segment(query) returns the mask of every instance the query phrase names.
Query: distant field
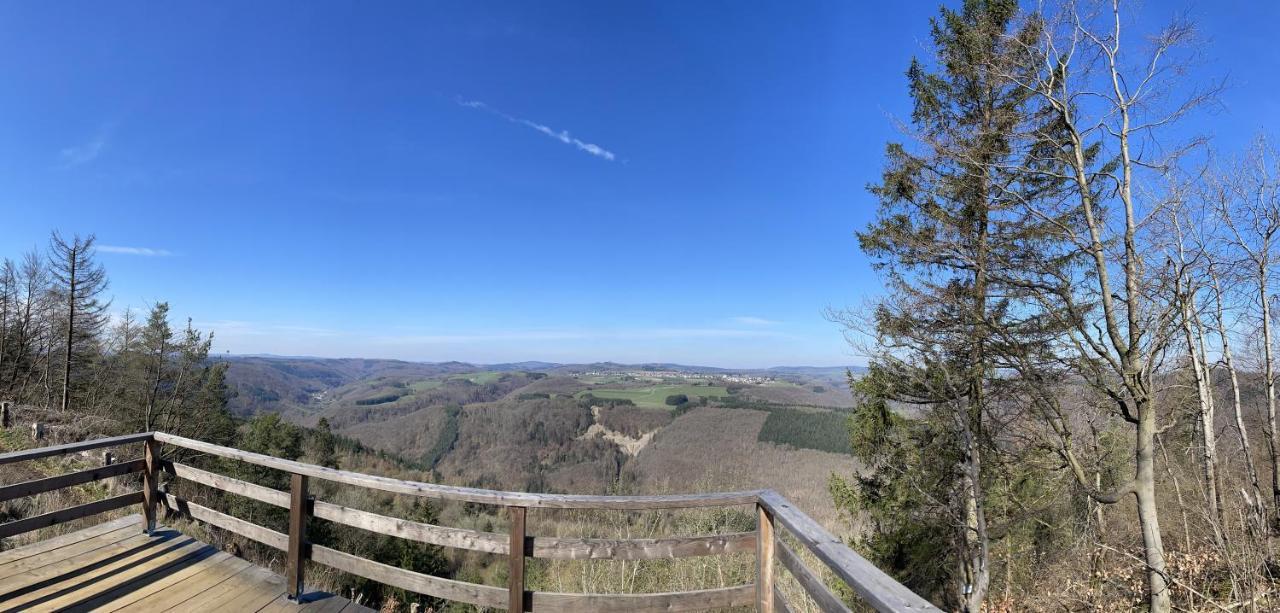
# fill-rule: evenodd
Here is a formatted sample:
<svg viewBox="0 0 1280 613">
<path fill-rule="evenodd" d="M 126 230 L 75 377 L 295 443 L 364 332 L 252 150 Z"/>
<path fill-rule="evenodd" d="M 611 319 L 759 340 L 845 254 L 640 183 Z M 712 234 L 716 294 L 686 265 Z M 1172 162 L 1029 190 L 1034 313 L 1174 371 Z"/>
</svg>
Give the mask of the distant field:
<svg viewBox="0 0 1280 613">
<path fill-rule="evenodd" d="M 660 385 L 647 387 L 616 389 L 592 389 L 577 393 L 578 397 L 588 394 L 601 398 L 620 399 L 632 400 L 637 406 L 655 408 L 670 408 L 665 403 L 667 396 L 683 394 L 693 400 L 700 396 L 710 397 L 729 396 L 727 388 L 720 386 L 698 386 L 686 384 L 679 385 Z"/>
<path fill-rule="evenodd" d="M 443 381 L 438 379 L 428 379 L 424 380 L 418 380 L 409 385 L 414 392 L 421 392 L 436 389 L 443 385 Z"/>
<path fill-rule="evenodd" d="M 465 379 L 477 385 L 485 385 L 496 382 L 501 378 L 504 373 L 497 371 L 484 371 L 486 372 L 470 373 L 461 375 L 457 375 L 450 378 L 459 379 Z"/>
</svg>

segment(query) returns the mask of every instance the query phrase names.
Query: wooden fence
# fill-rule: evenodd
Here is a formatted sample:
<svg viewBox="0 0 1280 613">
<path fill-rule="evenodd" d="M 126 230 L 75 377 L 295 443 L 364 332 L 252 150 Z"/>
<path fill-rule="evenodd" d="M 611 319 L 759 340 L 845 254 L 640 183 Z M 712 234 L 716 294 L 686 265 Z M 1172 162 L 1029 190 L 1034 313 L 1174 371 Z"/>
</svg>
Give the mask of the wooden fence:
<svg viewBox="0 0 1280 613">
<path fill-rule="evenodd" d="M 0 465 L 82 451 L 142 443 L 142 458 L 101 467 L 0 487 L 0 502 L 93 481 L 142 472 L 143 489 L 74 507 L 0 524 L 1 538 L 140 503 L 148 531 L 155 528 L 157 506 L 281 550 L 286 556 L 286 581 L 291 598 L 302 594 L 304 560 L 416 593 L 507 611 L 684 611 L 748 606 L 764 612 L 792 610 L 776 586 L 777 566 L 785 568 L 824 612 L 850 610 L 779 536 L 783 530 L 814 555 L 867 604 L 879 611 L 912 612 L 938 610 L 864 559 L 773 490 L 658 496 L 607 496 L 535 494 L 449 486 L 368 475 L 287 460 L 158 432 L 144 433 L 0 454 Z M 758 567 L 757 582 L 733 587 L 664 593 L 620 594 L 553 593 L 527 590 L 524 578 L 525 559 L 664 559 L 728 554 L 755 551 Z M 644 510 L 744 506 L 755 507 L 758 527 L 752 532 L 652 539 L 609 539 L 530 536 L 525 529 L 528 509 Z M 508 587 L 481 585 L 414 572 L 307 542 L 307 525 L 314 518 L 429 544 L 509 556 Z M 390 517 L 317 500 L 307 492 L 311 478 L 387 492 L 503 507 L 510 520 L 507 534 L 439 526 Z M 158 490 L 158 472 L 290 510 L 287 535 Z M 161 445 L 170 445 L 282 471 L 290 475 L 291 491 L 279 491 L 161 458 Z"/>
</svg>

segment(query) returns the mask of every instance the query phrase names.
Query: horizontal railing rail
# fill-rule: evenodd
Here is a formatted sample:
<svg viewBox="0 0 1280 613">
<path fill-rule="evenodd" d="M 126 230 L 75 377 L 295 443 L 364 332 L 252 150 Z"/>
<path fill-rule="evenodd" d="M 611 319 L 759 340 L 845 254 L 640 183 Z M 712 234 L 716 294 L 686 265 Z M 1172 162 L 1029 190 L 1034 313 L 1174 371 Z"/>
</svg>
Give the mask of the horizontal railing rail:
<svg viewBox="0 0 1280 613">
<path fill-rule="evenodd" d="M 124 462 L 105 465 L 69 473 L 0 486 L 0 503 L 115 477 L 136 473 L 146 473 L 149 460 L 145 457 Z M 145 491 L 148 483 L 144 482 L 143 490 L 134 491 L 87 503 L 15 520 L 0 524 L 0 538 L 6 538 L 142 503 L 146 498 Z M 141 443 L 145 446 L 152 443 L 151 433 L 142 433 L 22 450 L 0 454 L 0 466 L 23 461 L 27 461 L 105 448 Z"/>
<path fill-rule="evenodd" d="M 849 611 L 847 606 L 776 532 L 783 529 L 868 604 L 879 611 L 938 611 L 935 607 L 875 567 L 773 490 L 682 495 L 614 496 L 535 494 L 450 486 L 362 474 L 292 461 L 159 432 L 130 435 L 0 454 L 1 464 L 138 442 L 144 443 L 145 457 L 117 464 L 0 487 L 0 501 L 141 471 L 144 489 L 72 508 L 0 524 L 0 538 L 140 503 L 149 528 L 154 530 L 156 507 L 231 532 L 286 553 L 286 581 L 291 598 L 302 594 L 304 560 L 413 592 L 478 606 L 515 611 L 680 611 L 749 606 L 768 612 L 793 610 L 776 581 L 775 561 L 785 568 L 821 611 Z M 524 579 L 525 558 L 588 560 L 641 560 L 723 555 L 755 551 L 757 574 L 755 583 L 728 587 L 665 593 L 615 594 L 560 593 L 528 591 Z M 756 509 L 757 529 L 751 532 L 645 539 L 574 538 L 527 535 L 527 509 L 644 510 L 746 506 Z M 414 572 L 307 542 L 307 525 L 313 518 L 428 544 L 508 556 L 508 586 L 481 585 Z M 512 519 L 506 534 L 449 527 L 391 517 L 315 499 L 307 490 L 310 478 L 399 494 L 503 507 Z M 180 479 L 289 510 L 289 530 L 286 534 L 221 512 L 157 489 L 160 471 Z M 160 457 L 161 443 L 290 473 L 291 487 L 287 493 Z"/>
</svg>

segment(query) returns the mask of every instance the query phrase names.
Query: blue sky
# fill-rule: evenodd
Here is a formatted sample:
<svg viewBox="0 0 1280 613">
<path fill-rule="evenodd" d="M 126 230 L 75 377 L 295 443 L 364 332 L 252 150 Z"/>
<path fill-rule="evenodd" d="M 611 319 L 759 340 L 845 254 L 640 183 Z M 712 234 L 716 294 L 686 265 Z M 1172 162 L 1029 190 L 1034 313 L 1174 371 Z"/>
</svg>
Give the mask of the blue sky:
<svg viewBox="0 0 1280 613">
<path fill-rule="evenodd" d="M 44 241 L 50 230 L 98 235 L 116 309 L 162 301 L 216 335 L 218 351 L 430 360 L 670 361 L 731 366 L 862 363 L 822 314 L 825 308 L 859 304 L 880 287 L 853 239 L 875 210 L 863 187 L 878 176 L 884 142 L 895 137 L 893 119 L 908 112 L 903 73 L 911 57 L 925 48 L 933 1 L 885 4 L 693 2 L 634 3 L 466 2 L 345 3 L 344 2 L 10 3 L 0 4 L 0 255 L 14 256 Z M 1157 20 L 1187 8 L 1207 36 L 1205 71 L 1231 78 L 1220 109 L 1192 121 L 1224 151 L 1236 150 L 1277 115 L 1280 65 L 1273 29 L 1280 16 L 1274 3 L 1145 3 L 1142 18 Z"/>
</svg>

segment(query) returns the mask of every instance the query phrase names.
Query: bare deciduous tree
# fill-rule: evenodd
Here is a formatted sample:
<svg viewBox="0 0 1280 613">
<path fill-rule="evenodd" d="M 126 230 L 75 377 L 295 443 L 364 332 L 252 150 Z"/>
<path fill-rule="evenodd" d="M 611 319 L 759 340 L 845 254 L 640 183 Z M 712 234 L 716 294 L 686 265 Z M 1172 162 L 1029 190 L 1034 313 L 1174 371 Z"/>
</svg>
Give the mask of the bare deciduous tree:
<svg viewBox="0 0 1280 613">
<path fill-rule="evenodd" d="M 1109 398 L 1118 417 L 1131 426 L 1135 444 L 1131 479 L 1112 491 L 1098 492 L 1071 444 L 1070 423 L 1055 400 L 1043 408 L 1063 457 L 1081 485 L 1099 502 L 1116 502 L 1127 496 L 1135 497 L 1147 571 L 1149 610 L 1170 611 L 1169 581 L 1156 501 L 1156 440 L 1168 416 L 1159 404 L 1155 376 L 1175 339 L 1180 308 L 1175 299 L 1177 279 L 1152 258 L 1164 253 L 1169 239 L 1152 227 L 1172 201 L 1166 181 L 1181 155 L 1197 142 L 1174 146 L 1160 140 L 1170 126 L 1212 97 L 1213 91 L 1195 91 L 1171 103 L 1194 31 L 1188 22 L 1176 21 L 1152 38 L 1146 51 L 1131 51 L 1119 0 L 1105 4 L 1086 7 L 1067 2 L 1058 14 L 1032 17 L 1045 19 L 1044 36 L 1025 50 L 1025 58 L 1041 68 L 1032 78 L 1009 74 L 1058 118 L 1058 135 L 1037 130 L 1027 135 L 1029 144 L 1050 140 L 1067 171 L 1059 177 L 1075 184 L 1069 199 L 1025 201 L 1028 214 L 1059 223 L 1058 243 L 1045 249 L 1059 257 L 1026 269 L 1026 287 L 1043 314 L 1068 328 L 1061 342 L 1061 365 Z M 1061 266 L 1062 257 L 1070 257 L 1076 266 Z"/>
</svg>

